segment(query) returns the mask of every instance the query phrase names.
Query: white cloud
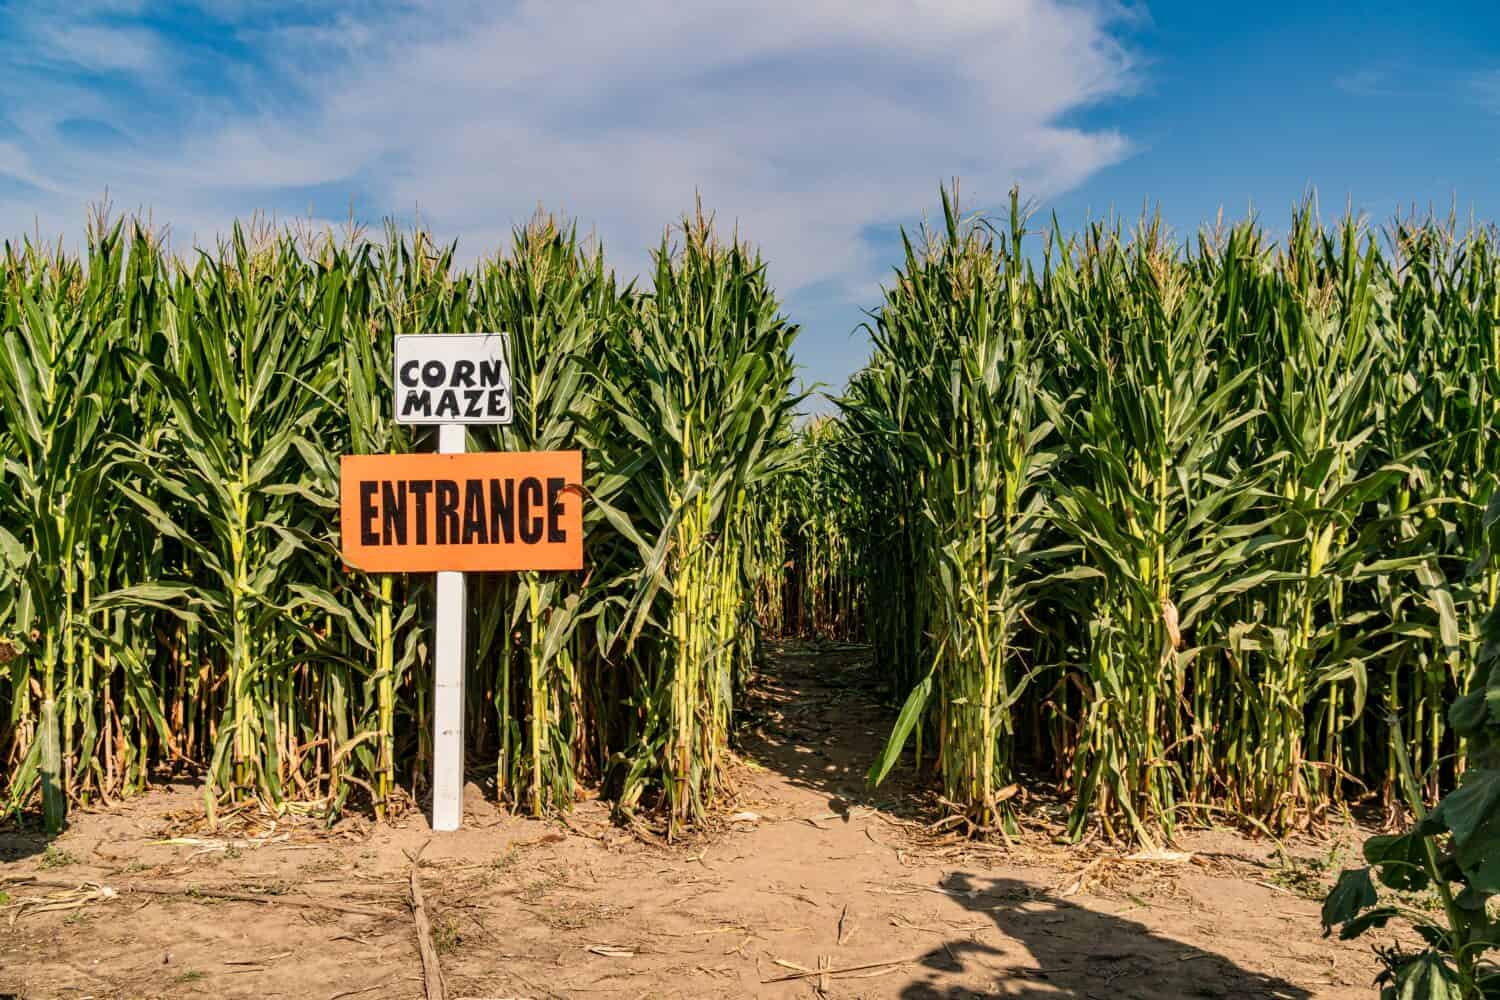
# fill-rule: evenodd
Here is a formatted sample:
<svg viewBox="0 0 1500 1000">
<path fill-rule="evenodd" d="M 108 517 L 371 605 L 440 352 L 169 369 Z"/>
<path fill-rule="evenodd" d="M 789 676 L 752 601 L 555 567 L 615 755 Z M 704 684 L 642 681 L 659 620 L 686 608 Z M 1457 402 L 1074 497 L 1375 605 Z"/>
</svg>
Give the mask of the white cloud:
<svg viewBox="0 0 1500 1000">
<path fill-rule="evenodd" d="M 170 65 L 169 53 L 154 32 L 135 28 L 107 27 L 85 23 L 49 24 L 40 25 L 35 42 L 44 57 L 52 61 L 70 64 L 93 72 L 143 72 L 163 69 Z"/>
<path fill-rule="evenodd" d="M 1128 140 L 1115 131 L 1067 123 L 1073 112 L 1136 87 L 1136 63 L 1114 35 L 1121 12 L 1110 5 L 1056 0 L 763 0 L 754 4 L 523 0 L 509 6 L 421 4 L 370 15 L 355 7 L 318 23 L 256 20 L 254 8 L 219 2 L 216 15 L 241 19 L 233 29 L 257 59 L 225 70 L 239 88 L 238 101 L 185 89 L 180 120 L 107 157 L 83 157 L 55 134 L 55 123 L 76 114 L 116 116 L 108 123 L 133 135 L 130 106 L 52 79 L 33 81 L 50 92 L 43 120 L 29 120 L 19 141 L 0 143 L 0 174 L 49 178 L 50 190 L 0 198 L 0 222 L 12 233 L 40 215 L 44 227 L 78 229 L 84 205 L 109 186 L 122 205 L 149 204 L 182 233 L 208 234 L 251 205 L 278 205 L 287 190 L 348 188 L 366 218 L 420 209 L 425 222 L 471 255 L 491 252 L 538 203 L 567 211 L 601 235 L 618 266 L 631 270 L 699 190 L 717 216 L 763 247 L 783 291 L 814 285 L 862 295 L 889 263 L 872 259 L 862 235 L 869 226 L 911 219 L 935 203 L 938 182 L 961 175 L 967 204 L 998 204 L 1016 180 L 1031 199 L 1058 194 L 1127 154 Z M 159 97 L 184 83 L 159 77 L 170 56 L 152 48 L 167 37 L 75 26 L 49 29 L 55 57 L 138 73 L 140 85 Z"/>
</svg>

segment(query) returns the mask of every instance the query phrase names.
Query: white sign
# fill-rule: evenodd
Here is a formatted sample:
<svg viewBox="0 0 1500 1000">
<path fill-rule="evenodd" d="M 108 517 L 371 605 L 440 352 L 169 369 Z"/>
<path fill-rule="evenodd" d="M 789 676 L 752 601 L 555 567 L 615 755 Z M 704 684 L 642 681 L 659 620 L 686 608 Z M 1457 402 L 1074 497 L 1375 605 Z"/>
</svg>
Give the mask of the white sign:
<svg viewBox="0 0 1500 1000">
<path fill-rule="evenodd" d="M 509 336 L 501 333 L 476 334 L 435 334 L 397 335 L 395 341 L 395 417 L 398 424 L 511 424 L 514 406 L 509 358 Z"/>
<path fill-rule="evenodd" d="M 499 333 L 396 335 L 393 372 L 396 423 L 439 425 L 439 453 L 454 454 L 466 452 L 466 424 L 511 424 L 514 411 L 508 335 Z M 464 767 L 465 582 L 463 572 L 437 572 L 434 663 L 435 683 L 433 710 L 434 741 L 432 830 L 451 831 L 461 828 Z"/>
</svg>

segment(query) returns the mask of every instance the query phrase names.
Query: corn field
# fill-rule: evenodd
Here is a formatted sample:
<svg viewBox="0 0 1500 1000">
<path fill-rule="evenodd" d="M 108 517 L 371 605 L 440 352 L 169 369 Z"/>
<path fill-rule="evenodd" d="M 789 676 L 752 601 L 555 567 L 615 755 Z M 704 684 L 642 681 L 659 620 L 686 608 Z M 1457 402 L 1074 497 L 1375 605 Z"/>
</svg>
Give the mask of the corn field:
<svg viewBox="0 0 1500 1000">
<path fill-rule="evenodd" d="M 175 772 L 201 777 L 209 814 L 250 803 L 332 819 L 353 807 L 381 815 L 423 794 L 431 764 L 430 579 L 350 571 L 337 556 L 338 455 L 432 450 L 433 436 L 390 419 L 395 333 L 508 331 L 518 414 L 512 426 L 471 429 L 471 450 L 583 450 L 586 571 L 471 576 L 466 720 L 469 772 L 509 807 L 537 815 L 569 808 L 586 785 L 603 791 L 626 822 L 648 812 L 674 833 L 702 819 L 722 791 L 735 717 L 766 632 L 868 643 L 873 670 L 900 709 L 872 782 L 904 762 L 931 777 L 951 813 L 978 835 L 1016 830 L 1024 789 L 1055 785 L 1070 807 L 1069 833 L 1159 842 L 1182 823 L 1227 817 L 1279 834 L 1367 800 L 1398 811 L 1391 717 L 1431 799 L 1463 768 L 1443 707 L 1473 680 L 1482 618 L 1496 603 L 1500 572 L 1483 551 L 1484 512 L 1500 502 L 1500 264 L 1494 232 L 1400 218 L 1382 233 L 1349 218 L 1326 228 L 1307 207 L 1280 240 L 1249 221 L 1175 244 L 1157 221 L 1035 230 L 1014 195 L 1003 225 L 964 216 L 945 191 L 941 225 L 914 234 L 868 325 L 874 352 L 825 416 L 800 421 L 790 322 L 756 253 L 694 212 L 661 242 L 643 282 L 620 284 L 600 247 L 546 215 L 517 230 L 506 252 L 467 266 L 423 232 L 323 236 L 253 227 L 190 259 L 177 257 L 141 224 L 92 221 L 83 255 L 7 242 L 0 289 L 0 818 L 37 808 L 56 830 L 70 806 L 115 801 Z"/>
<path fill-rule="evenodd" d="M 534 814 L 569 805 L 581 780 L 605 784 L 628 815 L 647 799 L 678 827 L 703 814 L 718 789 L 734 694 L 753 656 L 749 564 L 750 501 L 789 459 L 795 406 L 789 347 L 794 336 L 752 251 L 720 240 L 702 214 L 690 217 L 657 250 L 651 290 L 619 287 L 600 250 L 548 217 L 517 230 L 509 253 L 465 269 L 423 233 L 332 239 L 240 227 L 217 251 L 179 260 L 139 225 L 94 221 L 82 259 L 29 243 L 6 245 L 0 288 L 0 451 L 5 461 L 0 486 L 0 803 L 9 814 L 40 801 L 48 828 L 58 828 L 70 803 L 110 802 L 174 770 L 202 775 L 209 812 L 247 802 L 334 818 L 353 797 L 383 815 L 402 791 L 420 794 L 431 766 L 428 578 L 350 572 L 337 556 L 338 455 L 430 449 L 433 443 L 390 419 L 393 336 L 399 332 L 510 331 L 518 417 L 512 426 L 475 431 L 471 449 L 584 449 L 589 571 L 479 576 L 470 584 L 469 762 L 504 801 Z"/>
<path fill-rule="evenodd" d="M 909 742 L 957 814 L 978 830 L 1009 830 L 1019 775 L 1038 772 L 1058 783 L 1072 805 L 1070 831 L 1154 841 L 1180 822 L 1229 814 L 1264 830 L 1292 830 L 1372 794 L 1394 811 L 1396 763 L 1385 720 L 1394 715 L 1430 798 L 1462 767 L 1444 708 L 1474 677 L 1482 616 L 1497 603 L 1497 568 L 1483 556 L 1482 523 L 1500 472 L 1500 268 L 1493 231 L 1399 220 L 1381 235 L 1350 219 L 1324 229 L 1308 207 L 1279 245 L 1252 222 L 1214 230 L 1179 248 L 1151 218 L 1132 231 L 1096 224 L 1078 236 L 1029 230 L 1015 194 L 1005 226 L 963 217 L 945 192 L 942 225 L 914 240 L 870 327 L 875 353 L 842 398 L 842 464 L 868 515 L 852 536 L 877 666 L 904 707 L 872 779 L 884 777 Z"/>
<path fill-rule="evenodd" d="M 763 530 L 757 533 L 751 577 L 756 583 L 755 615 L 757 623 L 774 634 L 812 637 L 849 642 L 866 641 L 865 611 L 867 583 L 855 561 L 859 553 L 853 546 L 857 527 L 864 522 L 864 492 L 848 478 L 853 467 L 843 446 L 847 438 L 840 424 L 828 416 L 807 420 L 798 431 L 791 463 L 757 495 L 755 506 Z"/>
</svg>

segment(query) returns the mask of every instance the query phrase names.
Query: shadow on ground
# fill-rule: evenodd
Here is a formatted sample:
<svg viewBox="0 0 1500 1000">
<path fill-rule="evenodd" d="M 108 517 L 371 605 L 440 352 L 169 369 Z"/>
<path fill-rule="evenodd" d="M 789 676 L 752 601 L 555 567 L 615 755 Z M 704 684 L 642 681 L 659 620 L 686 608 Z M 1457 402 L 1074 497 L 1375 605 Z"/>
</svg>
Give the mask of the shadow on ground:
<svg viewBox="0 0 1500 1000">
<path fill-rule="evenodd" d="M 954 872 L 942 884 L 967 910 L 991 918 L 998 930 L 1025 950 L 999 948 L 967 938 L 951 940 L 925 954 L 920 963 L 930 972 L 906 986 L 901 996 L 910 1000 L 955 1000 L 986 996 L 1025 998 L 1088 998 L 1092 1000 L 1131 1000 L 1135 998 L 1272 998 L 1296 1000 L 1313 996 L 1308 991 L 1282 979 L 1243 968 L 1223 956 L 1158 935 L 1139 923 L 1090 910 L 1039 891 L 1024 882 Z M 935 984 L 938 977 L 988 978 L 991 986 L 983 991 Z"/>
<path fill-rule="evenodd" d="M 38 830 L 19 830 L 11 828 L 0 830 L 0 864 L 13 863 L 44 854 L 52 839 Z"/>
</svg>

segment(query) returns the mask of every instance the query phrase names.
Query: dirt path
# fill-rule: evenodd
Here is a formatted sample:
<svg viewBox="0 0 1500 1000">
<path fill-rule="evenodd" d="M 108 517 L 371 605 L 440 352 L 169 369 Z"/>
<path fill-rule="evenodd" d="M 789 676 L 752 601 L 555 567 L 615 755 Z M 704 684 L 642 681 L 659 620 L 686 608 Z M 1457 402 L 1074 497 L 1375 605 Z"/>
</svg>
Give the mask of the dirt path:
<svg viewBox="0 0 1500 1000">
<path fill-rule="evenodd" d="M 685 845 L 658 848 L 610 825 L 602 802 L 582 802 L 566 826 L 505 816 L 471 787 L 465 831 L 433 838 L 420 814 L 383 828 L 349 819 L 329 834 L 310 824 L 242 816 L 235 830 L 196 834 L 202 799 L 191 787 L 157 791 L 125 807 L 82 816 L 44 855 L 38 841 L 0 834 L 0 880 L 32 877 L 72 887 L 97 882 L 117 892 L 59 895 L 54 911 L 16 905 L 56 890 L 12 881 L 0 931 L 0 997 L 307 997 L 316 1000 L 422 996 L 422 969 L 408 903 L 409 856 L 427 843 L 420 871 L 449 997 L 1027 997 L 1031 998 L 1370 997 L 1374 966 L 1366 947 L 1320 939 L 1316 903 L 1285 886 L 1269 846 L 1219 831 L 1188 836 L 1179 846 L 1193 856 L 1149 863 L 1057 844 L 1040 831 L 1010 849 L 980 848 L 928 835 L 903 814 L 912 799 L 898 783 L 868 794 L 861 780 L 890 718 L 866 688 L 858 650 L 793 646 L 782 650 L 752 696 L 736 778 L 739 789 L 718 831 Z M 140 894 L 127 887 L 143 884 L 166 890 L 206 887 L 271 896 L 270 902 Z M 821 965 L 838 972 L 774 981 Z M 320 909 L 320 900 L 374 913 Z"/>
</svg>

